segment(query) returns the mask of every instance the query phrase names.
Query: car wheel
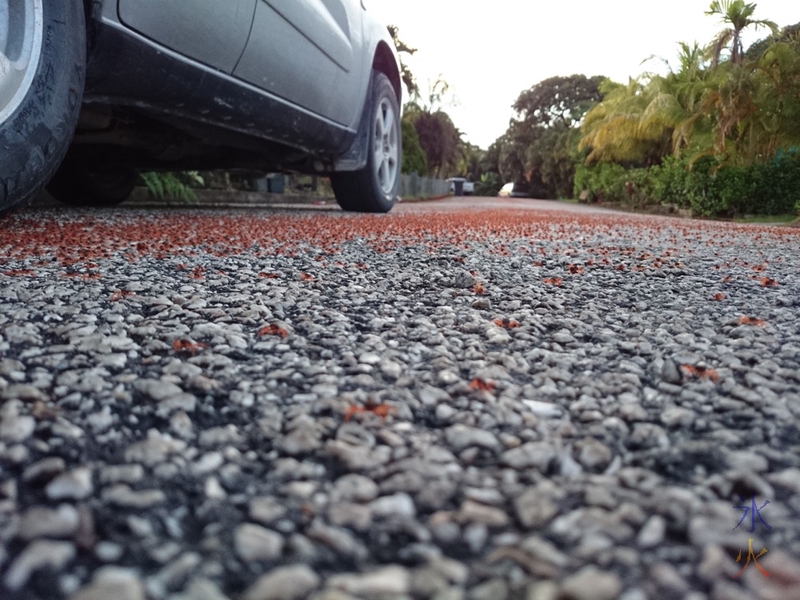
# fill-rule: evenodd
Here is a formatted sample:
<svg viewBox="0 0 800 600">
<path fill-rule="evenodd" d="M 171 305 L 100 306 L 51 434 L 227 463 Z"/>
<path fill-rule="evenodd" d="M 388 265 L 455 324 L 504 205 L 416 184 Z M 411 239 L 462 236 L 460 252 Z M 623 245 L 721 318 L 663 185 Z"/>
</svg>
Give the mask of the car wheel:
<svg viewBox="0 0 800 600">
<path fill-rule="evenodd" d="M 331 177 L 331 182 L 336 199 L 342 209 L 349 211 L 380 213 L 388 212 L 394 205 L 398 192 L 401 174 L 402 154 L 399 105 L 393 86 L 385 74 L 376 71 L 374 78 L 374 87 L 371 95 L 372 101 L 370 106 L 366 106 L 364 110 L 370 110 L 370 125 L 366 166 L 359 171 L 333 173 Z"/>
<path fill-rule="evenodd" d="M 38 194 L 62 161 L 74 131 L 80 108 L 84 80 L 86 49 L 83 3 L 73 0 L 0 0 L 0 150 L 0 216 L 23 205 Z"/>
<path fill-rule="evenodd" d="M 114 168 L 97 171 L 89 170 L 83 165 L 73 164 L 66 160 L 47 186 L 47 190 L 55 198 L 63 203 L 75 206 L 109 206 L 119 204 L 127 199 L 133 191 L 139 179 L 139 175 L 135 170 L 123 168 Z"/>
</svg>

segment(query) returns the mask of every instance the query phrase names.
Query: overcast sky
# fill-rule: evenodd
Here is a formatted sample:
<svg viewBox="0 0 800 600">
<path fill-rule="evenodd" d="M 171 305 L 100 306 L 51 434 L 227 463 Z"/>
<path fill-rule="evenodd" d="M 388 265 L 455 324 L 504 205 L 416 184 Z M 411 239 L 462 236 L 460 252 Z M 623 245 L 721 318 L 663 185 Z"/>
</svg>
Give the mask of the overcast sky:
<svg viewBox="0 0 800 600">
<path fill-rule="evenodd" d="M 408 62 L 421 84 L 441 74 L 454 90 L 458 105 L 446 109 L 468 140 L 485 148 L 504 132 L 513 113 L 511 105 L 521 91 L 551 76 L 576 74 L 604 75 L 622 83 L 644 71 L 658 69 L 658 61 L 641 65 L 642 61 L 654 54 L 675 63 L 679 41 L 708 43 L 722 27 L 717 19 L 704 14 L 711 0 L 672 0 L 658 3 L 651 0 L 491 0 L 487 2 L 469 2 L 462 0 L 368 0 L 369 7 L 384 23 L 398 25 L 402 40 L 419 50 Z M 800 0 L 758 0 L 755 18 L 774 20 L 780 27 L 800 22 Z M 766 29 L 745 36 L 745 45 L 766 35 Z"/>
</svg>

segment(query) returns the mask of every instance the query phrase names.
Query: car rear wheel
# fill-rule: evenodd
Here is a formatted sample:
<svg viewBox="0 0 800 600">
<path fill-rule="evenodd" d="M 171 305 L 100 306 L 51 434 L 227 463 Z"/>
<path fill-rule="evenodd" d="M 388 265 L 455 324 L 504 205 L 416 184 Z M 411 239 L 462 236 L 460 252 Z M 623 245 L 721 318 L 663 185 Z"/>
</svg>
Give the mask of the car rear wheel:
<svg viewBox="0 0 800 600">
<path fill-rule="evenodd" d="M 388 212 L 394 205 L 398 192 L 401 174 L 402 154 L 399 104 L 393 86 L 385 74 L 376 71 L 373 81 L 372 102 L 364 110 L 370 110 L 370 127 L 368 140 L 369 146 L 366 166 L 359 171 L 333 173 L 331 177 L 331 182 L 336 199 L 342 209 L 349 211 L 380 213 Z"/>
<path fill-rule="evenodd" d="M 73 165 L 69 161 L 64 162 L 48 185 L 47 190 L 58 200 L 66 204 L 77 206 L 109 206 L 118 204 L 126 200 L 132 193 L 139 179 L 139 175 L 135 170 L 123 168 L 116 168 L 101 170 L 91 170 L 82 165 Z"/>
<path fill-rule="evenodd" d="M 0 216 L 23 205 L 38 194 L 62 161 L 77 123 L 84 81 L 86 48 L 83 3 L 76 0 L 0 0 L 0 150 Z"/>
</svg>

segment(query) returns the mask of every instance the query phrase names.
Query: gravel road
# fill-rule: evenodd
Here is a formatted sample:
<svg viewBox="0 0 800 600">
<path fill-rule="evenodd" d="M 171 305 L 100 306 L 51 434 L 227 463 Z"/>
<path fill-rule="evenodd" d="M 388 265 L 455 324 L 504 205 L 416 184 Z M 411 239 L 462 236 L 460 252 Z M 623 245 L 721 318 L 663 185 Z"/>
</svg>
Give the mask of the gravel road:
<svg viewBox="0 0 800 600">
<path fill-rule="evenodd" d="M 335 211 L 91 210 L 36 209 L 6 218 L 0 225 L 0 595 L 3 599 L 142 600 L 408 600 L 800 599 L 800 244 L 798 230 L 624 215 L 548 203 L 475 199 L 399 206 L 388 216 L 358 216 Z"/>
</svg>

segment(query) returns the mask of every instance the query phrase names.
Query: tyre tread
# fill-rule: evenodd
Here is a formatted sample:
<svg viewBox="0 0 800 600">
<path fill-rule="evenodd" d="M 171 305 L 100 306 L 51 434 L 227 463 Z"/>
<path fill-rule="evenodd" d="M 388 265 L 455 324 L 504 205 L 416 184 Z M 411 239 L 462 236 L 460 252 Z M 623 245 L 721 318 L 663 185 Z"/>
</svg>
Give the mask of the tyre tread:
<svg viewBox="0 0 800 600">
<path fill-rule="evenodd" d="M 43 190 L 47 182 L 54 174 L 67 152 L 78 117 L 85 74 L 85 36 L 80 32 L 85 31 L 83 4 L 73 1 L 51 0 L 45 3 L 45 46 L 42 50 L 42 62 L 38 68 L 33 86 L 23 104 L 6 122 L 0 124 L 0 147 L 4 148 L 4 155 L 0 157 L 0 217 L 25 206 Z M 71 68 L 65 68 L 66 73 L 60 77 L 51 63 L 46 64 L 44 60 L 52 60 L 70 51 L 75 59 Z"/>
</svg>

